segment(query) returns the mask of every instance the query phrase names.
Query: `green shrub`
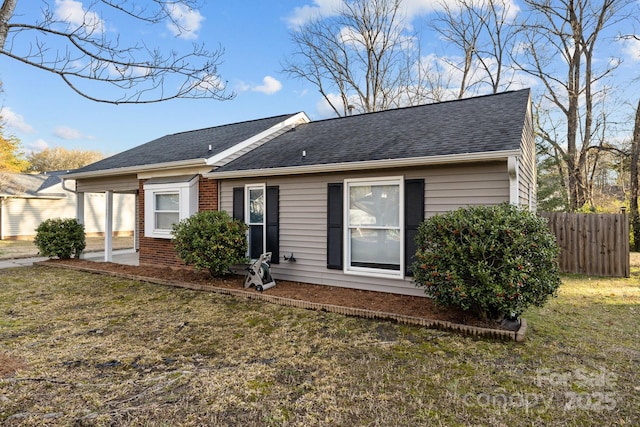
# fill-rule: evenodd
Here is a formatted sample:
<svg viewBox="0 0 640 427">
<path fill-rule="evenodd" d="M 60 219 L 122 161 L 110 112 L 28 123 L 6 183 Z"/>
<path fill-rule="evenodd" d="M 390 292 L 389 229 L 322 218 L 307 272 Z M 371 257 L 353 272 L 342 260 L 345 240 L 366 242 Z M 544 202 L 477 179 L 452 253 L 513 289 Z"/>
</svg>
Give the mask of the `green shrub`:
<svg viewBox="0 0 640 427">
<path fill-rule="evenodd" d="M 559 249 L 544 219 L 531 212 L 506 204 L 492 207 L 469 207 L 429 218 L 421 224 L 416 239 L 417 245 L 416 260 L 412 266 L 415 285 L 425 288 L 425 292 L 441 305 L 452 306 L 467 310 L 484 319 L 516 318 L 530 305 L 542 306 L 549 297 L 555 294 L 560 282 L 557 260 Z"/>
<path fill-rule="evenodd" d="M 181 221 L 173 226 L 173 242 L 178 256 L 186 265 L 192 265 L 197 268 L 208 270 L 213 277 L 218 277 L 227 274 L 230 266 L 244 261 L 247 248 L 246 234 L 247 226 L 240 221 L 232 219 L 225 211 L 201 211 L 190 217 Z"/>
<path fill-rule="evenodd" d="M 72 257 L 79 258 L 86 245 L 84 226 L 78 222 L 75 218 L 53 218 L 43 221 L 36 229 L 36 236 L 33 242 L 39 250 L 40 256 L 53 257 L 57 257 L 61 259 L 68 259 Z"/>
</svg>

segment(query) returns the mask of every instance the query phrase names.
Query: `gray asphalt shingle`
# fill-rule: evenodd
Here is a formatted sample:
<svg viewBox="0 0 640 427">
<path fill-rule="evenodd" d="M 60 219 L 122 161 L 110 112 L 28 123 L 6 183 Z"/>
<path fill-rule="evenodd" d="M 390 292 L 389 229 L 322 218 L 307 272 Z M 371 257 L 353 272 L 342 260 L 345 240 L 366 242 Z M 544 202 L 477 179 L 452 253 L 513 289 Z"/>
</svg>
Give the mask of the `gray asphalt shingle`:
<svg viewBox="0 0 640 427">
<path fill-rule="evenodd" d="M 325 120 L 302 124 L 239 158 L 215 170 L 218 171 L 234 171 L 379 160 L 422 157 L 510 150 L 517 150 L 520 146 L 529 98 L 529 89 L 465 99 Z M 301 156 L 304 149 L 306 156 Z"/>
<path fill-rule="evenodd" d="M 22 173 L 8 174 L 4 174 L 0 179 L 0 196 L 31 197 L 45 196 L 58 197 L 66 197 L 65 193 L 55 193 L 47 190 L 56 185 L 60 184 L 61 180 L 60 176 L 66 173 L 66 171 L 52 171 L 52 172 L 33 174 Z"/>
<path fill-rule="evenodd" d="M 91 172 L 112 169 L 147 165 L 197 159 L 206 159 L 258 134 L 292 116 L 288 114 L 255 120 L 190 131 L 182 132 L 164 136 L 102 160 L 73 171 L 73 173 Z M 208 149 L 211 144 L 211 151 Z"/>
</svg>

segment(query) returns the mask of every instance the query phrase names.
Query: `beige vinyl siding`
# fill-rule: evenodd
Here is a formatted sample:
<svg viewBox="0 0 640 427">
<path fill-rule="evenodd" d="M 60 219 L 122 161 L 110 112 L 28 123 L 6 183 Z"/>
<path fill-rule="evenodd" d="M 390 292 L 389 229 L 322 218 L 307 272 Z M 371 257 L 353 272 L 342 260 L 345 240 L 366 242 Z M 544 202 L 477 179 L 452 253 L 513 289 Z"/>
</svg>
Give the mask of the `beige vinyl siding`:
<svg viewBox="0 0 640 427">
<path fill-rule="evenodd" d="M 477 165 L 461 166 L 454 166 L 428 169 L 423 172 L 412 172 L 406 175 L 406 178 L 425 178 L 425 217 L 454 210 L 460 207 L 475 205 L 495 205 L 509 200 L 509 184 L 506 159 L 504 162 L 489 163 Z"/>
<path fill-rule="evenodd" d="M 438 167 L 398 170 L 381 170 L 376 173 L 368 172 L 341 174 L 319 174 L 268 178 L 263 180 L 221 180 L 220 185 L 220 209 L 232 213 L 233 188 L 251 184 L 264 183 L 269 186 L 279 186 L 280 263 L 272 266 L 273 275 L 277 279 L 414 295 L 424 295 L 423 291 L 414 287 L 409 278 L 403 280 L 390 278 L 371 277 L 346 274 L 341 270 L 327 269 L 326 243 L 327 239 L 327 184 L 338 182 L 351 178 L 405 176 L 404 179 L 425 178 L 425 215 L 432 215 L 463 206 L 483 204 L 497 204 L 509 200 L 509 181 L 506 162 L 497 163 L 473 164 L 455 167 Z M 283 256 L 294 254 L 296 263 L 284 261 Z"/>
<path fill-rule="evenodd" d="M 49 218 L 74 218 L 76 214 L 76 199 L 74 194 L 70 193 L 65 199 L 41 199 L 9 198 L 3 202 L 2 211 L 2 239 L 31 239 L 35 234 L 35 230 L 41 222 Z M 114 194 L 114 233 L 133 234 L 135 219 L 135 196 L 130 194 Z M 94 234 L 103 233 L 105 228 L 105 203 L 104 194 L 91 193 L 93 194 L 85 194 L 85 230 L 87 234 Z"/>
<path fill-rule="evenodd" d="M 137 175 L 133 174 L 133 175 L 120 176 L 100 178 L 84 179 L 77 180 L 76 187 L 76 191 L 88 193 L 100 193 L 109 190 L 116 192 L 136 192 L 139 188 L 139 183 Z"/>
<path fill-rule="evenodd" d="M 531 104 L 529 103 L 528 111 L 525 117 L 521 147 L 522 154 L 519 160 L 519 205 L 523 207 L 531 208 L 532 211 L 536 211 L 537 205 L 537 177 L 536 154 L 535 141 L 531 111 Z"/>
</svg>

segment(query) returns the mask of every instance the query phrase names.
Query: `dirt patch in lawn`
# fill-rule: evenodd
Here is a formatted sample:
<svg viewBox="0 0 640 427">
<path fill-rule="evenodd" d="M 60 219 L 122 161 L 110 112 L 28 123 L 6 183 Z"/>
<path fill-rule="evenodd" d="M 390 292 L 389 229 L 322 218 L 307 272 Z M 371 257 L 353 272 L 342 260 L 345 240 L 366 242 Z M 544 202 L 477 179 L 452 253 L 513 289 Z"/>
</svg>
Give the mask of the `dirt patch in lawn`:
<svg viewBox="0 0 640 427">
<path fill-rule="evenodd" d="M 439 306 L 427 297 L 403 295 L 330 286 L 310 284 L 278 280 L 276 286 L 267 290 L 265 294 L 302 301 L 397 314 L 490 329 L 503 329 L 499 322 L 487 321 L 474 317 L 468 312 Z M 130 276 L 143 280 L 147 278 L 171 282 L 182 282 L 207 285 L 221 288 L 243 290 L 244 277 L 233 275 L 223 278 L 211 278 L 207 272 L 186 268 L 181 268 L 150 266 L 135 266 L 75 259 L 46 261 L 42 264 L 66 265 L 75 268 L 108 272 Z M 251 288 L 245 291 L 260 293 Z"/>
<path fill-rule="evenodd" d="M 0 378 L 4 378 L 11 377 L 18 370 L 26 367 L 26 364 L 21 360 L 3 353 L 0 353 Z"/>
</svg>

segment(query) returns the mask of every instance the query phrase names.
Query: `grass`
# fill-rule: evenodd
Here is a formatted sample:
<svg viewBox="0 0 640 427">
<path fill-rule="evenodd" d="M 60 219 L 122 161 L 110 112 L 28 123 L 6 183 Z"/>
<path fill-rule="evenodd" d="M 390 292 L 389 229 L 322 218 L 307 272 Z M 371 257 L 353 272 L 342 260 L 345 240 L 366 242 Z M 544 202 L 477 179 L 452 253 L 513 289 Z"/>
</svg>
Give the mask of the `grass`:
<svg viewBox="0 0 640 427">
<path fill-rule="evenodd" d="M 0 425 L 73 425 L 366 426 L 469 426 L 561 426 L 640 425 L 640 383 L 640 270 L 637 261 L 630 279 L 606 279 L 565 275 L 559 296 L 544 307 L 526 312 L 530 329 L 525 344 L 476 339 L 436 330 L 283 307 L 211 294 L 65 270 L 37 267 L 3 270 L 0 275 L 0 353 L 15 365 L 0 380 Z"/>
</svg>

